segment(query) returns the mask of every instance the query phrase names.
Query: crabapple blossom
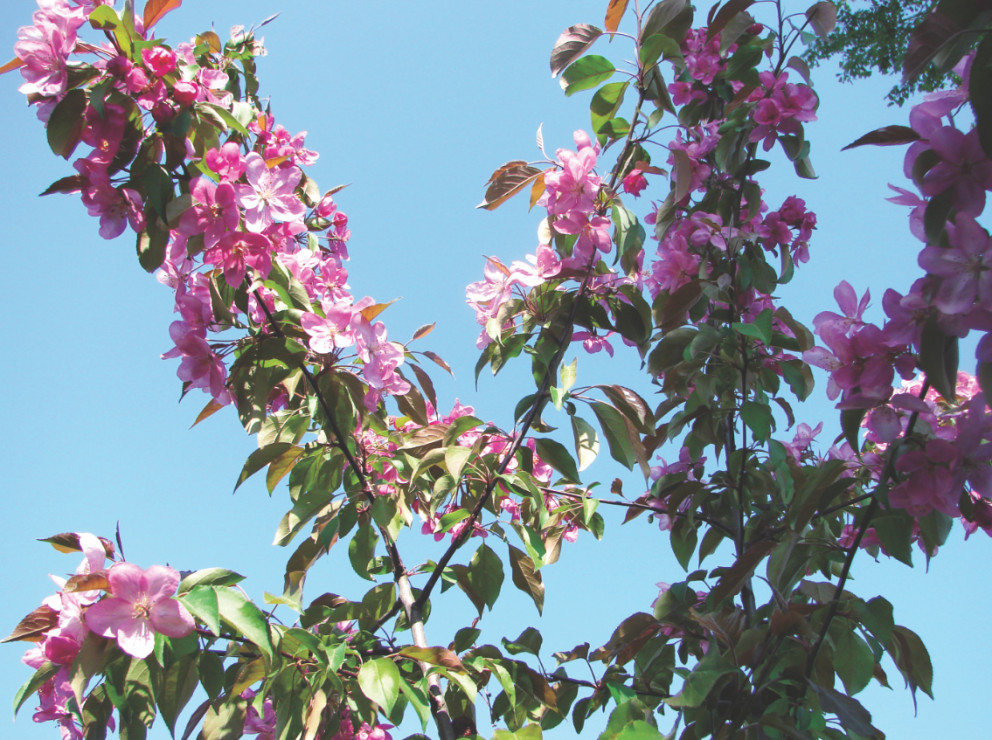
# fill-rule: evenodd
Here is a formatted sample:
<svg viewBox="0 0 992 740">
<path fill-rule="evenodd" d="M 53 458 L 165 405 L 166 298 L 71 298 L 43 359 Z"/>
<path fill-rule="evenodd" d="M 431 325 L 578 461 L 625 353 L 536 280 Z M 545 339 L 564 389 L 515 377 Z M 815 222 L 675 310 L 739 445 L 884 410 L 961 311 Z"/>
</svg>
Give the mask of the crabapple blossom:
<svg viewBox="0 0 992 740">
<path fill-rule="evenodd" d="M 132 656 L 141 659 L 150 655 L 154 647 L 154 634 L 158 633 L 175 638 L 184 637 L 192 632 L 195 626 L 191 615 L 181 603 L 172 598 L 178 587 L 180 579 L 178 572 L 167 566 L 153 565 L 145 571 L 133 563 L 119 562 L 110 568 L 107 575 L 110 595 L 90 607 L 84 614 L 86 625 L 96 633 L 115 639 L 122 650 Z"/>
</svg>

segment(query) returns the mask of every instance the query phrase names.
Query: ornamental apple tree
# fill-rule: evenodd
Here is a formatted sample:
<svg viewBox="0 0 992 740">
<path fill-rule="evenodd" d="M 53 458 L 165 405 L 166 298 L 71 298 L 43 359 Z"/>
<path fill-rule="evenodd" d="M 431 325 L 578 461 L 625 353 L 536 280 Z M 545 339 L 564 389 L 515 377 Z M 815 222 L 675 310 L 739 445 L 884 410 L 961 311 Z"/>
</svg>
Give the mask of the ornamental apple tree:
<svg viewBox="0 0 992 740">
<path fill-rule="evenodd" d="M 218 412 L 235 413 L 257 443 L 238 480 L 264 472 L 270 493 L 285 483 L 290 506 L 278 526 L 276 544 L 291 547 L 282 591 L 267 613 L 238 588 L 239 574 L 218 568 L 186 572 L 124 561 L 121 544 L 86 533 L 60 533 L 45 541 L 83 558 L 58 592 L 28 614 L 6 639 L 31 642 L 23 661 L 34 671 L 14 703 L 37 702 L 35 720 L 55 722 L 64 738 L 143 737 L 156 719 L 184 738 L 383 738 L 407 716 L 438 738 L 470 737 L 533 738 L 565 722 L 580 733 L 594 712 L 609 712 L 604 738 L 882 738 L 857 696 L 872 680 L 888 686 L 881 659 L 888 654 L 912 692 L 931 693 L 932 670 L 925 646 L 882 596 L 853 594 L 848 580 L 858 552 L 912 563 L 913 547 L 932 558 L 954 524 L 992 534 L 992 423 L 985 395 L 992 390 L 992 240 L 980 221 L 992 181 L 992 115 L 982 91 L 992 76 L 987 13 L 977 5 L 943 0 L 913 38 L 906 62 L 911 76 L 932 60 L 958 75 L 959 87 L 928 95 L 901 124 L 868 133 L 851 145 L 907 145 L 904 187 L 892 200 L 907 206 L 922 278 L 884 293 L 885 324 L 864 320 L 868 297 L 844 281 L 835 290 L 837 310 L 823 310 L 806 328 L 775 295 L 815 254 L 816 216 L 799 195 L 767 203 L 758 178 L 780 148 L 800 179 L 815 177 L 806 132 L 820 105 L 795 43 L 830 33 L 837 14 L 829 1 L 789 15 L 781 2 L 727 1 L 704 12 L 685 0 L 609 1 L 603 23 L 568 26 L 551 49 L 551 71 L 567 94 L 591 95 L 589 124 L 541 162 L 510 161 L 492 173 L 481 206 L 492 210 L 520 192 L 539 213 L 539 244 L 510 265 L 489 257 L 465 295 L 480 325 L 476 374 L 528 362 L 534 383 L 501 422 L 481 420 L 470 406 L 440 401 L 430 374 L 449 370 L 440 354 L 421 348 L 432 324 L 399 342 L 381 318 L 389 304 L 351 293 L 347 283 L 349 225 L 337 189 L 322 190 L 310 173 L 318 155 L 282 125 L 259 96 L 257 29 L 235 29 L 228 40 L 209 30 L 173 46 L 155 35 L 156 24 L 179 0 L 149 0 L 143 9 L 92 0 L 40 0 L 30 24 L 19 29 L 12 63 L 56 153 L 73 166 L 44 192 L 78 194 L 104 239 L 134 232 L 139 264 L 174 294 L 177 319 L 168 327 L 184 395 L 208 396 L 197 423 Z M 481 642 L 478 621 L 510 582 L 542 609 L 546 595 L 541 573 L 582 530 L 607 537 L 599 504 L 625 506 L 627 526 L 659 525 L 686 574 L 618 625 L 605 645 L 561 646 L 550 668 L 537 658 L 544 638 L 533 628 L 499 646 Z M 579 365 L 565 355 L 579 344 L 639 370 L 639 385 L 579 384 Z M 334 548 L 371 587 L 348 596 L 306 588 L 309 569 Z M 823 424 L 802 420 L 800 404 L 814 393 L 814 366 L 827 372 L 826 395 L 837 402 L 843 432 L 824 452 L 815 446 Z M 428 631 L 424 622 L 449 589 L 467 598 L 479 617 L 446 635 Z M 606 452 L 625 471 L 604 494 L 584 471 Z M 958 344 L 971 331 L 980 332 L 974 376 L 958 370 Z M 410 562 L 403 544 L 418 538 L 434 549 L 424 562 Z"/>
</svg>

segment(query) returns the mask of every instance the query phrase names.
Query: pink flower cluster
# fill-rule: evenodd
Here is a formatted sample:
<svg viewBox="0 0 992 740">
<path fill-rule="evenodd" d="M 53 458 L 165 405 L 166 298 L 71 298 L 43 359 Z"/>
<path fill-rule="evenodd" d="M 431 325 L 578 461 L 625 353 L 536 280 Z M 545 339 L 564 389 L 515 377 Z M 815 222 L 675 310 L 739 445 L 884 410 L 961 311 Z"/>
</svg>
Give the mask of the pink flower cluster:
<svg viewBox="0 0 992 740">
<path fill-rule="evenodd" d="M 102 47 L 79 43 L 76 34 L 98 2 L 70 3 L 65 0 L 40 0 L 33 25 L 20 29 L 16 50 L 26 82 L 22 89 L 47 117 L 66 93 L 68 64 L 86 65 L 72 56 L 95 51 L 79 140 L 93 149 L 73 163 L 77 174 L 66 188 L 78 190 L 89 213 L 100 220 L 100 235 L 110 240 L 129 227 L 140 234 L 152 225 L 157 232 L 169 226 L 166 254 L 158 279 L 175 290 L 177 319 L 169 329 L 174 346 L 162 356 L 181 359 L 178 374 L 186 389 L 201 388 L 221 405 L 232 402 L 226 360 L 239 340 L 220 340 L 212 336 L 232 326 L 268 329 L 266 312 L 280 309 L 276 293 L 264 285 L 275 265 L 291 274 L 310 300 L 311 309 L 303 312 L 304 342 L 323 364 L 350 362 L 346 369 L 358 373 L 368 386 L 364 404 L 374 410 L 384 394 L 404 394 L 410 387 L 396 371 L 404 361 L 404 348 L 387 340 L 385 326 L 363 316 L 373 300 L 354 301 L 347 288 L 347 219 L 329 195 L 313 204 L 301 167 L 313 165 L 318 155 L 305 147 L 305 133 L 292 135 L 268 114 L 252 110 L 228 93 L 227 59 L 219 54 L 197 52 L 195 40 L 172 49 L 153 39 L 130 58 L 106 41 Z M 145 204 L 139 191 L 143 175 L 126 169 L 142 143 L 165 127 L 172 142 L 179 137 L 170 127 L 181 113 L 195 107 L 198 115 L 216 116 L 218 106 L 233 120 L 251 111 L 250 138 L 240 136 L 207 148 L 198 134 L 167 155 L 172 159 L 184 153 L 184 170 L 195 174 L 190 180 L 170 173 L 168 187 L 177 179 L 184 198 L 169 202 L 169 209 L 187 202 L 184 212 L 160 214 L 161 204 Z M 238 290 L 247 282 L 250 295 L 246 312 L 236 301 L 224 307 L 224 317 L 214 316 L 216 294 L 225 286 Z M 227 46 L 243 45 L 253 54 L 262 49 L 241 34 Z"/>
<path fill-rule="evenodd" d="M 63 740 L 82 740 L 83 734 L 77 723 L 78 712 L 71 711 L 68 706 L 77 702 L 70 682 L 70 669 L 88 635 L 93 634 L 114 639 L 122 651 L 142 660 L 152 653 L 156 632 L 171 637 L 184 637 L 193 631 L 195 624 L 186 608 L 173 598 L 179 583 L 179 573 L 165 566 L 153 566 L 147 570 L 126 562 L 116 562 L 108 569 L 104 568 L 105 559 L 114 553 L 110 543 L 89 533 L 71 534 L 73 544 L 84 556 L 70 581 L 52 576 L 61 591 L 48 599 L 27 619 L 35 629 L 40 621 L 51 625 L 37 636 L 35 645 L 25 653 L 22 662 L 37 670 L 47 663 L 59 666 L 59 671 L 39 689 L 40 705 L 34 717 L 35 722 L 53 721 L 59 724 Z"/>
<path fill-rule="evenodd" d="M 753 143 L 761 141 L 764 151 L 770 150 L 780 134 L 797 135 L 801 132 L 801 123 L 815 121 L 818 98 L 811 88 L 805 85 L 788 82 L 788 71 L 783 71 L 777 75 L 770 71 L 764 71 L 758 74 L 762 86 L 754 91 L 748 100 L 756 104 L 751 112 L 751 118 L 756 125 L 749 135 L 749 140 Z"/>
</svg>

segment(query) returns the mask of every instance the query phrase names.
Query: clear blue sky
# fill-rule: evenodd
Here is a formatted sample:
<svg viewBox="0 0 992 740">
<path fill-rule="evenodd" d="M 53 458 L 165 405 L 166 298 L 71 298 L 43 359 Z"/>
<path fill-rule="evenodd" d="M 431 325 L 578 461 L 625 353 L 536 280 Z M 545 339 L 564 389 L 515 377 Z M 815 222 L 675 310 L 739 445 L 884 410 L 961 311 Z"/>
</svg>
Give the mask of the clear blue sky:
<svg viewBox="0 0 992 740">
<path fill-rule="evenodd" d="M 255 597 L 280 590 L 286 553 L 269 545 L 288 498 L 281 489 L 271 499 L 255 480 L 230 494 L 239 470 L 254 446 L 230 412 L 187 431 L 206 398 L 195 392 L 181 405 L 175 362 L 158 359 L 169 345 L 172 295 L 138 267 L 130 237 L 106 243 L 76 197 L 35 195 L 72 168 L 50 154 L 42 128 L 17 92 L 17 73 L 0 77 L 0 158 L 7 171 L 0 201 L 7 269 L 0 375 L 7 390 L 8 420 L 0 431 L 4 516 L 0 519 L 1 629 L 7 631 L 54 589 L 46 574 L 66 574 L 77 561 L 33 540 L 62 531 L 89 531 L 110 536 L 119 521 L 128 559 L 145 566 L 165 561 L 182 570 L 225 565 L 248 575 L 246 589 Z M 534 250 L 538 218 L 521 199 L 493 213 L 474 210 L 490 171 L 508 159 L 540 159 L 533 135 L 542 121 L 548 150 L 571 145 L 571 131 L 588 127 L 588 94 L 566 99 L 548 73 L 548 54 L 560 31 L 576 22 L 601 23 L 606 0 L 481 3 L 356 3 L 326 0 L 187 2 L 160 24 L 159 32 L 174 43 L 213 25 L 223 38 L 231 25 L 256 23 L 279 9 L 283 14 L 263 31 L 269 53 L 258 73 L 277 119 L 292 131 L 309 130 L 308 145 L 322 154 L 314 174 L 323 188 L 351 183 L 336 199 L 351 218 L 351 284 L 354 295 L 401 300 L 384 314 L 392 339 L 407 339 L 418 326 L 437 320 L 438 328 L 421 345 L 440 352 L 455 368 L 456 383 L 439 382 L 440 395 L 475 405 L 480 416 L 508 425 L 522 374 L 472 382 L 477 326 L 464 301 L 464 285 L 481 278 L 484 254 L 514 259 Z M 887 286 L 905 289 L 919 273 L 904 209 L 886 203 L 888 181 L 901 185 L 901 150 L 840 148 L 871 128 L 904 121 L 908 111 L 886 108 L 881 99 L 891 82 L 878 80 L 840 87 L 827 71 L 817 71 L 821 121 L 808 127 L 819 181 L 797 181 L 788 166 L 763 179 L 773 205 L 795 192 L 820 216 L 808 263 L 783 296 L 806 323 L 821 310 L 834 308 L 830 292 L 841 278 L 873 293 L 873 318 L 881 320 L 880 298 Z M 881 728 L 894 738 L 977 736 L 987 725 L 975 696 L 992 660 L 992 646 L 981 634 L 992 603 L 989 539 L 980 533 L 964 544 L 958 529 L 929 570 L 858 558 L 852 588 L 866 599 L 881 593 L 895 604 L 896 621 L 919 631 L 934 658 L 936 703 L 922 697 L 918 717 L 893 665 L 885 666 L 895 691 L 873 688 L 860 695 Z M 528 624 L 543 630 L 548 654 L 586 640 L 600 645 L 623 617 L 649 607 L 659 582 L 682 578 L 665 536 L 641 519 L 621 530 L 612 516 L 602 544 L 585 535 L 544 573 L 548 589 L 544 618 L 507 583 L 498 610 L 482 619 L 487 641 L 516 636 Z M 346 593 L 357 584 L 341 550 L 317 567 L 307 583 L 311 598 L 326 590 Z M 465 599 L 453 591 L 436 604 L 428 639 L 445 644 L 457 619 L 471 618 Z M 0 707 L 29 675 L 17 643 L 0 649 Z M 636 357 L 621 352 L 612 364 L 579 358 L 580 383 L 636 371 Z M 22 740 L 58 737 L 55 727 L 32 725 L 30 700 L 14 726 L 0 730 L 0 737 Z M 35 6 L 21 1 L 6 3 L 8 49 Z M 808 404 L 802 417 L 836 430 L 836 412 L 824 401 Z M 631 54 L 619 41 L 601 53 L 623 59 Z M 605 481 L 622 472 L 606 466 L 592 469 Z M 637 476 L 627 475 L 627 491 L 639 490 Z M 168 736 L 160 724 L 150 737 Z M 572 735 L 567 723 L 557 737 Z"/>
</svg>

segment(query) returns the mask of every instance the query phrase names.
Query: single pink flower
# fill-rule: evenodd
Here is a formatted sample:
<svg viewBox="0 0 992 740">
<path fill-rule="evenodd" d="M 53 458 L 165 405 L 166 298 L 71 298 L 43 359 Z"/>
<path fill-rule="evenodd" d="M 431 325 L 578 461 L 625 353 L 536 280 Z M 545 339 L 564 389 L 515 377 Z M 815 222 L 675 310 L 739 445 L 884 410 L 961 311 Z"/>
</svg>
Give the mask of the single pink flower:
<svg viewBox="0 0 992 740">
<path fill-rule="evenodd" d="M 108 575 L 111 595 L 90 607 L 85 614 L 86 625 L 92 630 L 106 637 L 114 637 L 124 652 L 139 659 L 145 659 L 153 650 L 155 632 L 177 638 L 188 636 L 195 628 L 193 618 L 184 606 L 172 598 L 178 587 L 180 579 L 179 573 L 170 567 L 155 565 L 145 570 L 132 563 L 120 562 L 109 568 Z"/>
</svg>

